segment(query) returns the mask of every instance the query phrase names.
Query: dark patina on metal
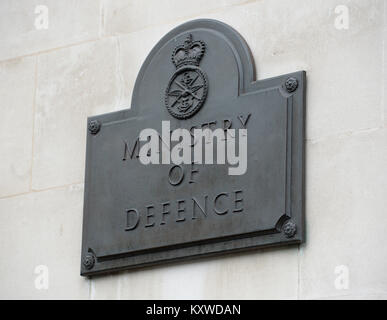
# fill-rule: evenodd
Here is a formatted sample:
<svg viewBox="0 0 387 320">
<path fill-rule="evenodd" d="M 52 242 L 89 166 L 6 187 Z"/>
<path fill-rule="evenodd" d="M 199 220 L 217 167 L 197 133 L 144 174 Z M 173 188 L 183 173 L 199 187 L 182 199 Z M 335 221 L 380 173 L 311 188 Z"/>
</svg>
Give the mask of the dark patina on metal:
<svg viewBox="0 0 387 320">
<path fill-rule="evenodd" d="M 228 25 L 214 20 L 193 20 L 174 29 L 161 39 L 151 51 L 139 72 L 133 92 L 131 109 L 90 117 L 88 121 L 81 270 L 81 275 L 86 276 L 180 260 L 279 245 L 300 244 L 304 239 L 304 127 L 306 76 L 304 71 L 256 81 L 254 63 L 247 45 L 240 35 Z M 247 130 L 247 172 L 241 176 L 228 174 L 228 165 L 189 164 L 177 165 L 172 164 L 144 165 L 138 159 L 142 142 L 138 138 L 141 131 L 149 127 L 161 133 L 162 121 L 170 121 L 171 130 L 182 128 L 190 131 L 201 128 Z"/>
</svg>

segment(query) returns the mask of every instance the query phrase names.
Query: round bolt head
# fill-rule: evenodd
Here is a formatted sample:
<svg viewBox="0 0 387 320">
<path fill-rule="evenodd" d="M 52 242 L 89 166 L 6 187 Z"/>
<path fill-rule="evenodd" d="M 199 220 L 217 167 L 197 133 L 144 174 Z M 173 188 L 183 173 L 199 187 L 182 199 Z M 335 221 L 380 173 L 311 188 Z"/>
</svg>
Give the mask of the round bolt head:
<svg viewBox="0 0 387 320">
<path fill-rule="evenodd" d="M 101 123 L 97 120 L 91 120 L 88 125 L 89 132 L 94 135 L 98 133 L 101 127 Z"/>
<path fill-rule="evenodd" d="M 290 93 L 291 93 L 297 90 L 298 86 L 298 80 L 296 78 L 292 77 L 291 77 L 287 79 L 285 83 L 286 90 Z"/>
<path fill-rule="evenodd" d="M 292 221 L 290 220 L 286 222 L 283 227 L 284 234 L 285 234 L 287 238 L 291 238 L 294 237 L 297 231 L 297 227 L 295 223 Z"/>
<path fill-rule="evenodd" d="M 83 264 L 85 267 L 85 268 L 89 270 L 89 269 L 93 268 L 93 267 L 95 263 L 95 258 L 93 254 L 89 253 L 84 257 Z"/>
</svg>

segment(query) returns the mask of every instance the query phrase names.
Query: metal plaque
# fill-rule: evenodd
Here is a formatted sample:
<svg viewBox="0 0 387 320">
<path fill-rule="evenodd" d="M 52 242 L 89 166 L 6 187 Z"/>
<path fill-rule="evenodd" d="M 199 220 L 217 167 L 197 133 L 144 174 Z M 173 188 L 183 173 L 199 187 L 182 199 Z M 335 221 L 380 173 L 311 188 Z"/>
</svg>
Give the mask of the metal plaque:
<svg viewBox="0 0 387 320">
<path fill-rule="evenodd" d="M 177 27 L 160 40 L 147 57 L 138 75 L 133 92 L 131 108 L 120 111 L 88 118 L 81 274 L 85 276 L 172 261 L 269 246 L 301 243 L 304 238 L 304 125 L 306 74 L 302 71 L 255 82 L 254 64 L 247 44 L 235 30 L 221 22 L 213 20 L 195 20 Z M 230 174 L 230 164 L 221 162 L 212 164 L 196 162 L 145 164 L 140 161 L 142 149 L 147 142 L 139 139 L 142 130 L 150 129 L 163 134 L 163 122 L 169 122 L 167 135 L 178 128 L 194 133 L 196 128 L 224 132 L 246 132 L 247 150 L 246 171 L 241 174 Z M 216 160 L 222 158 L 215 144 L 213 149 Z M 238 147 L 241 140 L 236 139 Z"/>
</svg>

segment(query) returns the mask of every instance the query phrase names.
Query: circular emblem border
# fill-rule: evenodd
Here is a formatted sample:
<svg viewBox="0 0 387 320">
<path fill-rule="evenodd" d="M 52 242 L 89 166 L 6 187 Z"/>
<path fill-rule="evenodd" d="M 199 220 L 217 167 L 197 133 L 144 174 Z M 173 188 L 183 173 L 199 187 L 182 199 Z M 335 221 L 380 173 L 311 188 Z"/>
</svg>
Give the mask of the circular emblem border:
<svg viewBox="0 0 387 320">
<path fill-rule="evenodd" d="M 165 98 L 164 96 L 165 105 L 169 113 L 174 117 L 178 119 L 187 119 L 191 117 L 199 111 L 203 105 L 207 97 L 208 89 L 208 78 L 205 72 L 198 67 L 194 66 L 186 66 L 179 69 L 174 73 L 169 82 L 165 92 Z M 177 113 L 170 108 L 169 99 L 168 93 L 171 86 L 176 77 L 186 71 L 193 71 L 197 72 L 202 76 L 203 82 L 203 95 L 196 106 L 189 111 L 185 113 Z"/>
</svg>

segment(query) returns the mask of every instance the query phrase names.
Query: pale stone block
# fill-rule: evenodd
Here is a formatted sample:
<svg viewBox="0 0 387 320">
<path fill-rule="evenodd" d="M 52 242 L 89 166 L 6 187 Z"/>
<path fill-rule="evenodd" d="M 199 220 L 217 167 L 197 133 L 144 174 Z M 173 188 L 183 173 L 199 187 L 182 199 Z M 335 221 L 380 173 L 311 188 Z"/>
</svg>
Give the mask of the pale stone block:
<svg viewBox="0 0 387 320">
<path fill-rule="evenodd" d="M 156 267 L 152 268 L 146 268 L 135 270 L 125 271 L 104 276 L 98 277 L 92 277 L 91 282 L 90 299 L 100 300 L 105 299 L 162 299 L 162 282 L 161 278 L 164 268 L 162 267 Z"/>
<path fill-rule="evenodd" d="M 124 272 L 106 277 L 97 277 L 92 279 L 91 291 L 93 299 L 296 299 L 298 283 L 298 247 L 294 246 L 288 248 L 259 250 L 236 254 L 230 254 L 215 258 L 209 258 L 180 263 L 174 263 Z"/>
<path fill-rule="evenodd" d="M 387 297 L 387 252 L 385 246 L 386 239 L 387 173 L 387 130 L 380 129 L 362 133 L 344 135 L 338 138 L 331 138 L 318 142 L 308 142 L 307 149 L 306 188 L 306 210 L 307 232 L 306 244 L 301 247 L 300 256 L 300 297 L 308 299 L 342 296 L 349 298 L 372 296 Z"/>
<path fill-rule="evenodd" d="M 119 96 L 118 87 L 119 82 L 116 43 L 115 39 L 105 39 L 100 41 L 67 48 L 38 56 L 38 75 L 36 104 L 32 182 L 33 189 L 41 189 L 68 184 L 83 182 L 84 174 L 87 124 L 87 116 L 114 111 L 123 106 L 117 105 Z"/>
<path fill-rule="evenodd" d="M 199 260 L 186 263 L 172 263 L 123 272 L 109 277 L 109 280 L 96 278 L 92 280 L 92 286 L 95 299 L 100 299 L 112 298 L 117 299 L 203 299 L 205 295 L 205 277 L 207 273 L 207 269 L 211 263 L 205 260 Z"/>
<path fill-rule="evenodd" d="M 349 10 L 349 30 L 338 30 L 335 26 L 337 15 L 334 10 L 338 4 L 336 0 L 297 0 L 293 1 L 275 0 L 269 2 L 259 1 L 208 14 L 199 14 L 197 18 L 213 18 L 224 22 L 235 28 L 245 39 L 250 47 L 255 60 L 258 80 L 300 70 L 306 70 L 308 79 L 307 98 L 307 139 L 316 139 L 344 132 L 380 127 L 382 123 L 382 97 L 381 82 L 384 74 L 381 66 L 383 59 L 383 0 L 357 0 L 345 3 Z"/>
<path fill-rule="evenodd" d="M 0 249 L 2 253 L 2 258 L 0 264 L 0 299 L 72 299 L 87 298 L 89 293 L 89 280 L 80 276 L 81 238 L 83 198 L 83 185 L 75 185 L 69 187 L 17 196 L 0 200 L 0 226 L 1 234 Z M 40 288 L 43 272 L 35 269 L 39 265 L 48 266 L 48 289 Z M 35 286 L 37 282 L 40 290 Z M 35 271 L 39 271 L 38 275 Z"/>
<path fill-rule="evenodd" d="M 230 258 L 226 258 L 217 260 L 213 267 L 207 272 L 205 282 L 205 299 L 297 299 L 298 281 L 298 246 L 291 246 L 279 248 L 262 250 L 248 253 L 238 254 Z"/>
<path fill-rule="evenodd" d="M 384 6 L 384 38 L 383 42 L 384 48 L 384 61 L 383 65 L 384 77 L 384 90 L 383 101 L 384 107 L 383 112 L 384 126 L 387 127 L 387 55 L 385 54 L 387 51 L 387 4 L 385 1 Z"/>
<path fill-rule="evenodd" d="M 35 72 L 36 58 L 28 58 L 11 60 L 6 62 L 0 63 L 0 108 L 1 112 L 0 121 L 0 197 L 20 193 L 27 192 L 29 188 L 31 173 L 32 149 L 33 115 L 33 111 L 35 84 Z"/>
<path fill-rule="evenodd" d="M 43 1 L 37 0 L 2 0 L 0 3 L 0 34 L 2 34 L 0 48 L 0 60 L 8 59 L 68 45 L 98 38 L 101 21 L 100 16 L 100 0 L 68 0 L 64 1 L 48 0 Z M 43 20 L 48 15 L 48 24 Z"/>
<path fill-rule="evenodd" d="M 375 292 L 370 293 L 366 292 L 364 292 L 357 294 L 353 294 L 337 296 L 326 297 L 319 300 L 386 300 L 387 298 L 387 292 L 373 293 Z"/>
<path fill-rule="evenodd" d="M 188 19 L 202 12 L 209 12 L 217 10 L 246 2 L 246 0 L 197 0 L 193 2 L 189 0 L 169 0 L 165 1 L 155 0 L 138 1 L 134 0 L 103 0 L 102 6 L 104 15 L 104 33 L 107 35 L 113 35 L 132 32 L 138 30 L 148 27 L 157 27 L 164 23 L 168 23 L 175 20 Z"/>
</svg>

